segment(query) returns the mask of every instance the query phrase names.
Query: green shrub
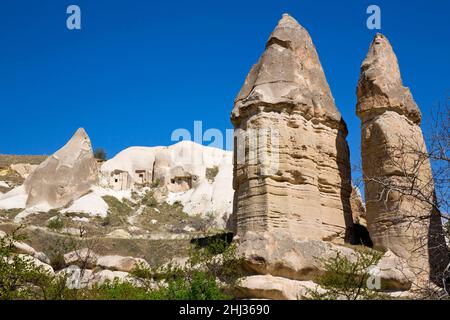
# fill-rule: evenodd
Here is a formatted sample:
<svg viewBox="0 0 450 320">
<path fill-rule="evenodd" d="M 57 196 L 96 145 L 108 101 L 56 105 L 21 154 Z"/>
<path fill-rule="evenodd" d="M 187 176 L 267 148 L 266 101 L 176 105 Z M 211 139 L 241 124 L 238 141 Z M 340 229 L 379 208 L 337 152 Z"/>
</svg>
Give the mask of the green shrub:
<svg viewBox="0 0 450 320">
<path fill-rule="evenodd" d="M 219 171 L 218 165 L 213 167 L 209 168 L 206 168 L 205 176 L 210 182 L 214 182 L 214 180 L 217 175 Z"/>
<path fill-rule="evenodd" d="M 50 229 L 57 230 L 61 230 L 64 226 L 64 224 L 61 218 L 59 217 L 54 218 L 56 219 L 51 219 L 47 225 L 48 228 Z"/>
<path fill-rule="evenodd" d="M 318 290 L 311 291 L 311 298 L 318 300 L 333 300 L 342 299 L 346 300 L 373 299 L 384 299 L 387 297 L 366 285 L 370 276 L 370 268 L 377 264 L 383 254 L 374 250 L 356 250 L 356 260 L 350 260 L 347 256 L 342 256 L 338 251 L 335 257 L 327 260 L 323 260 L 325 270 L 324 274 L 320 276 L 317 282 L 327 292 L 319 294 Z"/>
<path fill-rule="evenodd" d="M 128 216 L 132 213 L 133 209 L 128 203 L 122 202 L 116 198 L 112 196 L 103 196 L 104 201 L 108 204 L 109 208 L 108 215 L 102 222 L 102 226 L 121 226 L 127 223 Z"/>
</svg>

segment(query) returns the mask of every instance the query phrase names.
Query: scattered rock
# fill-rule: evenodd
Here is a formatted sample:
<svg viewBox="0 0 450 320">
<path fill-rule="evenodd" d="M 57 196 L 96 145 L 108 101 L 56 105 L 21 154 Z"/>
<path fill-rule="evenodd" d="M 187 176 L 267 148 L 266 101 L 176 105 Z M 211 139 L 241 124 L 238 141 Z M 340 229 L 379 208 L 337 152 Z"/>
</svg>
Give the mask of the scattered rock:
<svg viewBox="0 0 450 320">
<path fill-rule="evenodd" d="M 185 226 L 183 229 L 183 231 L 188 232 L 195 232 L 196 230 L 196 229 L 190 226 Z"/>
<path fill-rule="evenodd" d="M 63 207 L 71 201 L 78 199 L 84 194 L 88 192 L 92 185 L 96 184 L 98 180 L 98 176 L 97 165 L 93 155 L 91 143 L 84 129 L 80 128 L 69 141 L 66 145 L 38 166 L 28 177 L 24 183 L 25 189 L 28 196 L 26 203 L 27 207 L 39 205 L 44 205 L 50 208 L 56 208 Z"/>
<path fill-rule="evenodd" d="M 57 275 L 67 277 L 66 286 L 70 288 L 77 288 L 79 289 L 83 288 L 90 287 L 96 283 L 94 273 L 92 270 L 86 269 L 80 269 L 80 267 L 76 265 L 70 265 L 70 266 L 57 272 Z"/>
<path fill-rule="evenodd" d="M 152 197 L 155 204 L 166 202 L 170 204 L 179 203 L 183 206 L 183 211 L 191 215 L 205 214 L 213 211 L 216 224 L 220 227 L 224 227 L 232 210 L 233 191 L 232 186 L 232 152 L 200 145 L 191 141 L 182 141 L 168 147 L 131 147 L 122 151 L 113 158 L 104 163 L 101 168 L 102 175 L 101 184 L 116 191 L 129 190 L 135 187 L 150 186 L 153 192 Z M 218 172 L 212 183 L 206 178 L 206 168 L 217 167 Z"/>
<path fill-rule="evenodd" d="M 51 262 L 47 255 L 43 252 L 36 252 L 34 255 L 34 257 L 42 262 L 47 264 L 50 265 L 51 263 Z"/>
</svg>

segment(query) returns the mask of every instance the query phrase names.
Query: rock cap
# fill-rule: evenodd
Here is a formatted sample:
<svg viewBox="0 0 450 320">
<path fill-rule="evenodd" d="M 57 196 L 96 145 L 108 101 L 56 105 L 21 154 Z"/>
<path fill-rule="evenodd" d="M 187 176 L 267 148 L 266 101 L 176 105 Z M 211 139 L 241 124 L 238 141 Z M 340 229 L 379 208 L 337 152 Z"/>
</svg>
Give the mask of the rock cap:
<svg viewBox="0 0 450 320">
<path fill-rule="evenodd" d="M 325 76 L 315 47 L 307 30 L 298 23 L 294 18 L 287 14 L 283 14 L 282 18 L 268 39 L 265 50 L 258 62 L 254 65 L 249 73 L 241 90 L 236 98 L 231 117 L 233 123 L 239 122 L 241 118 L 251 113 L 252 108 L 260 106 L 270 106 L 277 109 L 297 107 L 307 119 L 315 118 L 332 120 L 337 123 L 341 122 L 341 116 L 335 105 L 333 97 Z"/>
</svg>

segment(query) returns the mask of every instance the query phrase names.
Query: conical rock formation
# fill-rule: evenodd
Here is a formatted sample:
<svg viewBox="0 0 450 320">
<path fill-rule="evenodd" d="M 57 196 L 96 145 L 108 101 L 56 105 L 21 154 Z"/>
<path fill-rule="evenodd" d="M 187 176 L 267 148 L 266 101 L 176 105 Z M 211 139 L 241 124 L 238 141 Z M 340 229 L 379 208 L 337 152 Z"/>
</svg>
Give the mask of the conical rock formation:
<svg viewBox="0 0 450 320">
<path fill-rule="evenodd" d="M 335 104 L 310 35 L 296 20 L 285 14 L 269 38 L 264 52 L 258 62 L 252 68 L 235 102 L 231 117 L 235 129 L 234 186 L 235 191 L 234 210 L 238 235 L 242 237 L 247 231 L 275 233 L 279 230 L 288 232 L 293 239 L 309 239 L 342 241 L 346 232 L 351 233 L 352 220 L 349 199 L 351 193 L 349 151 L 346 139 L 347 129 Z"/>
<path fill-rule="evenodd" d="M 25 190 L 28 195 L 26 203 L 27 207 L 39 205 L 47 205 L 51 208 L 57 208 L 62 207 L 72 201 L 77 199 L 90 190 L 91 186 L 97 183 L 98 177 L 98 173 L 96 161 L 94 157 L 90 140 L 84 129 L 80 128 L 76 132 L 66 145 L 59 150 L 42 163 L 24 182 Z"/>
<path fill-rule="evenodd" d="M 357 91 L 357 114 L 362 121 L 361 132 L 361 149 L 365 190 L 367 222 L 370 235 L 376 249 L 391 250 L 394 254 L 407 260 L 418 279 L 427 280 L 430 276 L 434 279 L 438 278 L 442 267 L 449 260 L 442 231 L 441 221 L 431 203 L 434 196 L 434 183 L 420 124 L 421 114 L 408 88 L 403 86 L 397 59 L 389 42 L 385 36 L 377 34 L 361 67 L 361 73 Z"/>
</svg>

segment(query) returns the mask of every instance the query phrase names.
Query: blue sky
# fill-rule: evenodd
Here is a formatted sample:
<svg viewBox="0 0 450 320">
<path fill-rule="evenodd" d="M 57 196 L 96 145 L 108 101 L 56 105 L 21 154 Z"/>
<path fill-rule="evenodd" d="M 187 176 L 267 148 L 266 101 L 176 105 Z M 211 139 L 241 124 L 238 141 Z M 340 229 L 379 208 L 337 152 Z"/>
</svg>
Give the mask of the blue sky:
<svg viewBox="0 0 450 320">
<path fill-rule="evenodd" d="M 355 92 L 361 63 L 376 31 L 366 29 L 366 7 L 371 4 L 380 5 L 382 12 L 382 32 L 389 38 L 399 59 L 404 83 L 409 86 L 427 121 L 434 106 L 450 95 L 450 27 L 450 1 L 371 1 L 357 0 L 329 1 L 317 0 L 193 1 L 81 0 L 64 1 L 44 0 L 38 1 L 0 0 L 0 110 L 1 124 L 0 153 L 29 154 L 51 154 L 65 143 L 79 126 L 86 129 L 95 147 L 104 147 L 110 156 L 131 145 L 169 145 L 173 129 L 184 128 L 192 131 L 195 119 L 203 121 L 203 128 L 232 129 L 229 119 L 234 100 L 248 72 L 263 51 L 267 38 L 284 12 L 288 12 L 308 29 L 316 46 L 336 103 L 348 125 L 352 162 L 359 162 L 359 145 L 360 123 L 355 114 Z M 82 12 L 82 30 L 72 32 L 66 28 L 66 7 L 71 4 L 79 5 Z"/>
</svg>

